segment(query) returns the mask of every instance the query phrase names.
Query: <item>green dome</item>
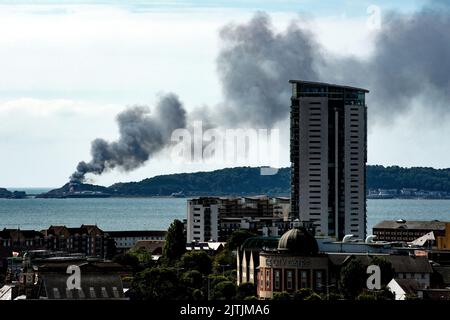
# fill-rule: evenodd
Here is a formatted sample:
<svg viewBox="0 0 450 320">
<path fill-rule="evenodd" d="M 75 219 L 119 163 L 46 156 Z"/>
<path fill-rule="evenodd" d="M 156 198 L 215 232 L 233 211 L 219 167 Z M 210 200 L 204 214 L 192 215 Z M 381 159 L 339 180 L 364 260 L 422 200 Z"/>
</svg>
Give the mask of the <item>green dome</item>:
<svg viewBox="0 0 450 320">
<path fill-rule="evenodd" d="M 283 234 L 278 243 L 278 251 L 285 252 L 298 255 L 314 255 L 318 253 L 318 245 L 316 240 L 313 235 L 304 228 L 302 227 L 298 227 L 290 230 Z"/>
</svg>

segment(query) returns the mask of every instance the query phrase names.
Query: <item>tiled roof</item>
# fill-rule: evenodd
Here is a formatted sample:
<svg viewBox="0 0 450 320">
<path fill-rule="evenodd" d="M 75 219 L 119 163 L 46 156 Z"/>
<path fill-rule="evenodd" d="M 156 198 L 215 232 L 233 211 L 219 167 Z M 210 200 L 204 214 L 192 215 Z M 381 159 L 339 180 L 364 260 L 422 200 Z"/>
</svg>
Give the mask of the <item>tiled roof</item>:
<svg viewBox="0 0 450 320">
<path fill-rule="evenodd" d="M 96 300 L 119 299 L 124 299 L 123 288 L 122 282 L 120 276 L 116 274 L 87 274 L 83 273 L 81 277 L 81 290 L 73 289 L 71 290 L 67 289 L 67 274 L 46 274 L 42 276 L 43 285 L 47 299 L 76 299 L 74 300 L 83 299 Z"/>
<path fill-rule="evenodd" d="M 414 279 L 396 279 L 398 278 L 394 279 L 403 290 L 406 294 L 415 294 L 419 288 L 420 289 L 422 286 Z"/>
</svg>

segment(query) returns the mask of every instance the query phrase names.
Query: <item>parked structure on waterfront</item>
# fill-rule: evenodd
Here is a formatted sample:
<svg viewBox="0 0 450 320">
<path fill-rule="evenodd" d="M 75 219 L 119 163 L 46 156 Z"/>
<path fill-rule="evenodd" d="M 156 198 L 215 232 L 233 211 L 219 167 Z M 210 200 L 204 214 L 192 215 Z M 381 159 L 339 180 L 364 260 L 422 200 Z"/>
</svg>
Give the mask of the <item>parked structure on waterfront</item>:
<svg viewBox="0 0 450 320">
<path fill-rule="evenodd" d="M 367 108 L 365 102 L 366 89 L 323 83 L 294 80 L 289 80 L 292 85 L 291 110 L 291 137 L 290 146 L 291 168 L 291 215 L 303 221 L 311 221 L 316 225 L 316 233 L 341 239 L 347 234 L 353 234 L 363 239 L 366 232 L 366 183 L 365 170 L 367 154 Z"/>
<path fill-rule="evenodd" d="M 191 242 L 226 241 L 228 237 L 236 230 L 241 229 L 249 230 L 258 234 L 275 235 L 281 234 L 290 227 L 289 216 L 290 205 L 289 198 L 260 196 L 253 197 L 204 197 L 188 200 L 187 217 L 187 242 Z"/>
<path fill-rule="evenodd" d="M 408 221 L 401 219 L 397 220 L 389 220 L 381 221 L 373 227 L 373 233 L 378 241 L 387 241 L 410 242 L 417 240 L 418 238 L 423 237 L 423 241 L 429 241 L 429 246 L 439 250 L 450 250 L 450 222 L 436 221 Z"/>
</svg>

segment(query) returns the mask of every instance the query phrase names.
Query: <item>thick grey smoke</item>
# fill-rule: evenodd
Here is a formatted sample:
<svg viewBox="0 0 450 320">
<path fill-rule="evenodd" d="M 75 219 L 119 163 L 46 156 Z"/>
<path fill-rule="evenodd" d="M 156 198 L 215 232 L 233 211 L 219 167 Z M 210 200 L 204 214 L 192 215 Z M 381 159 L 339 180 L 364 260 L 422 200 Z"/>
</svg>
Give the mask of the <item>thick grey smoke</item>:
<svg viewBox="0 0 450 320">
<path fill-rule="evenodd" d="M 228 125 L 235 125 L 248 124 L 265 128 L 270 128 L 277 122 L 286 118 L 289 114 L 289 105 L 290 87 L 288 83 L 288 79 L 301 79 L 318 80 L 317 68 L 322 62 L 319 45 L 313 40 L 313 35 L 301 26 L 298 22 L 294 21 L 288 26 L 287 30 L 281 33 L 276 32 L 267 13 L 257 13 L 248 23 L 239 25 L 231 24 L 224 27 L 220 33 L 221 42 L 223 47 L 217 60 L 217 68 L 225 101 L 216 109 L 221 110 L 220 118 Z"/>
<path fill-rule="evenodd" d="M 352 57 L 335 57 L 314 41 L 314 34 L 304 27 L 300 19 L 293 21 L 284 32 L 277 32 L 271 23 L 269 16 L 264 13 L 257 13 L 248 23 L 227 25 L 220 31 L 221 49 L 217 61 L 217 69 L 222 88 L 224 100 L 213 107 L 202 106 L 187 115 L 177 97 L 172 94 L 163 96 L 151 116 L 147 107 L 137 107 L 126 110 L 117 117 L 121 138 L 113 143 L 98 138 L 92 142 L 92 161 L 80 162 L 71 180 L 82 181 L 86 173 L 101 174 L 106 170 L 118 167 L 124 170 L 131 170 L 140 166 L 153 155 L 170 145 L 170 137 L 173 129 L 190 127 L 190 121 L 202 119 L 207 128 L 216 127 L 251 126 L 255 128 L 270 128 L 289 117 L 290 78 L 315 81 L 334 82 L 368 88 L 371 92 L 368 96 L 370 115 L 385 121 L 401 114 L 410 108 L 415 99 L 427 97 L 429 113 L 450 114 L 450 12 L 448 3 L 438 0 L 419 12 L 407 15 L 392 12 L 384 17 L 381 29 L 378 33 L 373 54 L 363 61 Z"/>
<path fill-rule="evenodd" d="M 217 62 L 218 75 L 221 81 L 224 100 L 215 110 L 221 110 L 212 115 L 210 122 L 229 126 L 246 124 L 270 128 L 278 122 L 288 118 L 290 87 L 286 82 L 290 79 L 299 79 L 347 84 L 369 89 L 370 93 L 367 97 L 370 108 L 371 122 L 389 122 L 410 109 L 418 98 L 430 112 L 436 114 L 450 114 L 450 4 L 445 1 L 434 0 L 417 13 L 403 14 L 396 12 L 383 12 L 383 21 L 375 39 L 374 51 L 370 57 L 363 60 L 352 57 L 338 57 L 328 52 L 314 41 L 314 34 L 310 32 L 300 18 L 293 21 L 284 32 L 277 32 L 271 23 L 269 15 L 259 12 L 246 24 L 231 24 L 223 28 L 220 34 L 222 46 Z"/>
<path fill-rule="evenodd" d="M 165 147 L 170 144 L 170 140 L 172 131 L 178 128 L 184 128 L 186 125 L 186 113 L 178 97 L 174 94 L 166 94 L 160 98 L 153 113 L 150 113 L 150 109 L 145 106 L 135 106 L 127 109 L 117 116 L 120 136 L 117 141 L 109 142 L 99 138 L 93 141 L 91 147 L 91 152 L 92 160 L 88 162 L 81 161 L 78 165 L 76 171 L 72 175 L 70 179 L 75 182 L 80 182 L 84 181 L 86 173 L 100 174 L 109 169 L 118 168 L 127 171 L 135 169 L 139 167 L 153 155 Z"/>
<path fill-rule="evenodd" d="M 432 1 L 424 9 L 412 14 L 403 14 L 396 12 L 384 13 L 381 28 L 378 32 L 375 39 L 374 52 L 367 60 L 359 60 L 351 57 L 345 58 L 338 58 L 327 55 L 326 64 L 321 71 L 322 78 L 346 84 L 365 87 L 369 89 L 368 102 L 371 122 L 391 123 L 399 116 L 412 109 L 415 102 L 419 103 L 426 108 L 428 113 L 441 116 L 450 114 L 450 3 L 442 1 Z"/>
<path fill-rule="evenodd" d="M 439 10 L 432 8 L 427 8 L 411 16 L 403 16 L 397 13 L 392 13 L 383 21 L 383 27 L 376 40 L 376 50 L 372 58 L 368 63 L 366 69 L 370 79 L 369 85 L 373 96 L 374 108 L 378 115 L 386 117 L 401 113 L 408 109 L 415 98 L 425 97 L 429 105 L 424 106 L 434 113 L 449 113 L 450 107 L 450 12 L 446 10 Z"/>
</svg>

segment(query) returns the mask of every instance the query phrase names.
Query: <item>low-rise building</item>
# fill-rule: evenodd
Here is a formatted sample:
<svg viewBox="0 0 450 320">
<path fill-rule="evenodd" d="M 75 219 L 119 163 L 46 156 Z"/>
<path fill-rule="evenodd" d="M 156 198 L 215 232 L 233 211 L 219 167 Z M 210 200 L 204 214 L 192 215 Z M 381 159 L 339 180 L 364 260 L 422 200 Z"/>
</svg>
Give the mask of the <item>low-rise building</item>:
<svg viewBox="0 0 450 320">
<path fill-rule="evenodd" d="M 209 242 L 195 242 L 187 243 L 186 246 L 186 250 L 189 251 L 199 251 L 201 250 L 206 252 L 211 255 L 213 255 L 219 252 L 225 248 L 226 242 L 215 242 L 211 241 Z"/>
<path fill-rule="evenodd" d="M 219 207 L 221 204 L 220 198 L 212 197 L 202 197 L 197 199 L 188 200 L 187 207 L 187 222 L 186 226 L 187 242 L 197 241 L 198 242 L 203 242 L 212 240 L 217 242 L 219 238 Z"/>
<path fill-rule="evenodd" d="M 272 298 L 274 293 L 284 291 L 292 293 L 302 288 L 309 288 L 317 292 L 325 292 L 330 288 L 338 289 L 341 270 L 353 259 L 357 259 L 365 266 L 371 265 L 375 259 L 380 259 L 390 263 L 394 272 L 393 276 L 400 281 L 404 279 L 417 282 L 420 288 L 430 288 L 432 284 L 432 276 L 434 272 L 427 255 L 423 255 L 423 251 L 402 247 L 398 248 L 391 243 L 377 243 L 356 241 L 326 242 L 319 238 L 315 238 L 308 229 L 301 227 L 296 227 L 287 232 L 281 237 L 268 237 L 260 236 L 247 239 L 237 251 L 237 284 L 251 282 L 257 284 L 258 298 L 267 299 Z"/>
<path fill-rule="evenodd" d="M 10 279 L 0 292 L 4 299 L 13 300 L 18 298 L 23 299 L 77 300 L 82 299 L 93 300 L 121 300 L 125 298 L 122 279 L 131 276 L 132 270 L 128 267 L 109 261 L 105 261 L 99 258 L 88 258 L 82 255 L 59 255 L 47 250 L 38 250 L 24 253 L 16 264 L 20 267 L 20 271 L 14 279 Z"/>
<path fill-rule="evenodd" d="M 439 250 L 450 250 L 450 222 L 436 221 L 438 220 L 430 221 L 408 221 L 401 219 L 395 221 L 387 220 L 380 222 L 373 227 L 373 233 L 378 241 L 401 242 L 411 242 L 431 232 L 432 232 L 435 239 L 429 244 Z"/>
<path fill-rule="evenodd" d="M 48 229 L 41 231 L 44 236 L 45 249 L 56 251 L 62 251 L 72 253 L 83 253 L 88 256 L 105 257 L 113 255 L 113 245 L 109 236 L 105 232 L 95 225 L 81 225 L 81 227 L 51 226 Z"/>
<path fill-rule="evenodd" d="M 161 256 L 164 248 L 165 240 L 138 240 L 135 245 L 130 249 L 133 251 L 144 250 L 150 254 L 154 256 Z"/>
<path fill-rule="evenodd" d="M 416 280 L 412 279 L 399 279 L 394 278 L 387 284 L 387 288 L 394 294 L 395 300 L 406 300 L 413 297 L 417 296 L 417 293 L 419 289 L 423 288 Z"/>
<path fill-rule="evenodd" d="M 11 256 L 13 252 L 21 252 L 33 250 L 44 250 L 61 251 L 69 253 L 82 253 L 89 256 L 102 257 L 111 257 L 115 252 L 114 243 L 110 241 L 110 236 L 95 225 L 83 225 L 79 227 L 51 226 L 47 229 L 41 231 L 14 229 L 3 229 L 0 233 L 0 253 L 5 257 Z"/>
<path fill-rule="evenodd" d="M 272 298 L 274 293 L 283 291 L 292 293 L 303 288 L 310 288 L 317 292 L 325 292 L 329 275 L 328 268 L 329 264 L 327 255 L 319 253 L 317 243 L 313 236 L 304 228 L 295 228 L 285 233 L 280 239 L 276 251 L 265 251 L 260 253 L 259 258 L 259 271 L 257 277 L 257 294 L 259 298 L 266 299 Z"/>
<path fill-rule="evenodd" d="M 114 240 L 116 249 L 119 252 L 123 252 L 128 250 L 135 246 L 138 241 L 147 240 L 151 240 L 164 241 L 167 233 L 167 231 L 155 230 L 129 230 L 125 231 L 106 231 L 107 234 Z"/>
<path fill-rule="evenodd" d="M 235 231 L 239 229 L 243 229 L 251 231 L 257 234 L 277 236 L 282 234 L 292 226 L 289 220 L 290 204 L 289 198 L 279 197 L 256 196 L 252 197 L 204 197 L 188 200 L 187 215 L 187 242 L 198 241 L 198 242 L 217 241 L 226 241 L 229 236 Z"/>
</svg>

